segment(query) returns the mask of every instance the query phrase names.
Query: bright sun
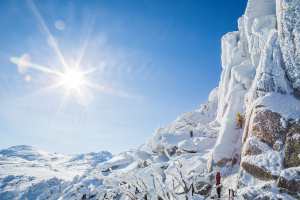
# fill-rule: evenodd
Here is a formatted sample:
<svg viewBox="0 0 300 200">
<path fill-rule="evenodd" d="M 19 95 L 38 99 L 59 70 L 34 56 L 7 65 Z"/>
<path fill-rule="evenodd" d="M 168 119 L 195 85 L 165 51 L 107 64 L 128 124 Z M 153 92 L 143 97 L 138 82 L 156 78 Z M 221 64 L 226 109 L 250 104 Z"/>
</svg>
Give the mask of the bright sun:
<svg viewBox="0 0 300 200">
<path fill-rule="evenodd" d="M 69 60 L 64 56 L 55 37 L 52 34 L 46 24 L 42 16 L 39 12 L 33 1 L 30 1 L 30 6 L 35 16 L 46 34 L 49 44 L 56 56 L 57 61 L 58 61 L 62 68 L 58 69 L 53 67 L 37 63 L 31 62 L 31 58 L 29 54 L 26 53 L 19 57 L 11 57 L 10 61 L 18 66 L 18 70 L 21 74 L 25 74 L 29 69 L 38 71 L 51 76 L 52 83 L 44 89 L 64 89 L 64 98 L 71 96 L 77 99 L 80 104 L 85 104 L 93 98 L 92 90 L 94 90 L 120 96 L 129 96 L 123 92 L 115 90 L 111 87 L 100 84 L 94 83 L 91 79 L 90 75 L 96 71 L 97 71 L 97 68 L 92 68 L 88 69 L 79 67 L 84 63 L 83 58 L 85 57 L 89 39 L 90 35 L 88 34 L 84 40 L 85 42 L 78 50 L 78 55 L 75 57 Z M 25 79 L 27 82 L 31 81 L 31 76 L 26 74 Z"/>
<path fill-rule="evenodd" d="M 80 92 L 80 91 L 85 84 L 86 80 L 85 75 L 86 74 L 78 69 L 68 69 L 60 75 L 60 84 L 69 92 Z"/>
</svg>

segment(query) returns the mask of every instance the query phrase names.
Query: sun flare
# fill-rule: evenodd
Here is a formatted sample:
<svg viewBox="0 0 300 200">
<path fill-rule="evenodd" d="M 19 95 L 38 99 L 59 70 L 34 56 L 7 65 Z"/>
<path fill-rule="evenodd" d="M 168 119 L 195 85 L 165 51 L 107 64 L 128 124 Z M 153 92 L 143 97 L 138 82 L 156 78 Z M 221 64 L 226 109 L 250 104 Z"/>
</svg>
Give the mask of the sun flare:
<svg viewBox="0 0 300 200">
<path fill-rule="evenodd" d="M 68 69 L 60 75 L 60 84 L 69 92 L 75 91 L 80 92 L 80 91 L 85 84 L 86 80 L 85 73 L 77 69 Z"/>
</svg>

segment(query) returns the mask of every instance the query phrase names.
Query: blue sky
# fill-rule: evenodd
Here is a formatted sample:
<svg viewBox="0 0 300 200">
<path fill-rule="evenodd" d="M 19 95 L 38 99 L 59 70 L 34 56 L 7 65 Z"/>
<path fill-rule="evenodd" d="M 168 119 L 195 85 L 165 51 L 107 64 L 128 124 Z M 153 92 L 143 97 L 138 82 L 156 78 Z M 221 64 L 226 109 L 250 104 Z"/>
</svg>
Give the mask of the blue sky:
<svg viewBox="0 0 300 200">
<path fill-rule="evenodd" d="M 0 148 L 21 144 L 32 145 L 46 150 L 67 153 L 73 153 L 106 150 L 116 153 L 128 149 L 136 147 L 146 141 L 156 129 L 175 119 L 181 113 L 195 109 L 200 103 L 205 102 L 210 90 L 217 86 L 221 70 L 220 61 L 220 39 L 223 34 L 237 29 L 237 18 L 241 16 L 246 5 L 246 0 L 183 1 L 179 0 L 135 0 L 119 1 L 115 0 L 63 1 L 56 0 L 26 1 L 5 0 L 0 2 L 0 129 Z M 11 61 L 12 57 L 28 56 L 30 61 L 54 70 L 62 70 L 62 65 L 49 38 L 49 33 L 53 36 L 63 56 L 70 65 L 84 52 L 80 68 L 86 70 L 92 68 L 96 70 L 87 76 L 88 80 L 98 85 L 110 88 L 115 92 L 97 90 L 93 88 L 86 89 L 87 93 L 82 96 L 84 103 L 75 95 L 64 98 L 66 91 L 63 87 L 47 89 L 54 81 L 53 75 L 31 68 L 21 72 Z M 81 49 L 86 45 L 85 52 Z"/>
</svg>

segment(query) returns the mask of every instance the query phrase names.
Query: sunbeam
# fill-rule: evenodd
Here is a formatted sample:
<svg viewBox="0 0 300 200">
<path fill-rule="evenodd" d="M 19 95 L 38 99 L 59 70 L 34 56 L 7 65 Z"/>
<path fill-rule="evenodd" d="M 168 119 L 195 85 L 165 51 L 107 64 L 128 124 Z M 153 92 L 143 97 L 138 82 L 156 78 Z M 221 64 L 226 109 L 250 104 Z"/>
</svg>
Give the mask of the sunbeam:
<svg viewBox="0 0 300 200">
<path fill-rule="evenodd" d="M 26 59 L 25 60 L 24 55 L 19 58 L 17 57 L 11 57 L 10 60 L 12 63 L 16 64 L 21 72 L 25 72 L 27 69 L 32 68 L 39 71 L 46 73 L 52 74 L 60 76 L 63 75 L 58 71 L 52 70 L 51 68 L 41 65 L 34 63 L 33 63 L 28 59 Z"/>
<path fill-rule="evenodd" d="M 47 38 L 49 41 L 51 46 L 58 57 L 62 65 L 66 68 L 68 67 L 68 64 L 67 64 L 65 59 L 58 45 L 56 40 L 50 31 L 45 22 L 43 18 L 37 8 L 33 0 L 27 0 L 28 4 L 43 30 L 46 34 Z"/>
<path fill-rule="evenodd" d="M 94 18 L 88 27 L 87 35 L 85 39 L 84 40 L 82 47 L 80 49 L 78 57 L 75 64 L 76 68 L 78 68 L 81 64 L 83 58 L 86 52 L 86 50 L 88 46 L 90 39 L 92 31 L 93 31 L 94 20 Z"/>
</svg>

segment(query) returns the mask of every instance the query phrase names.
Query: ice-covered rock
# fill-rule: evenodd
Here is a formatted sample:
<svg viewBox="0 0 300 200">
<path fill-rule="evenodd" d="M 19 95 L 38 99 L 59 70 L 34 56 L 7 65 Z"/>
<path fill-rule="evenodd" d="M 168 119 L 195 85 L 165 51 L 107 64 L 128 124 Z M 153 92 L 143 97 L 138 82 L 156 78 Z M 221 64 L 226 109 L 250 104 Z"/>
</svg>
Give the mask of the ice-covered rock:
<svg viewBox="0 0 300 200">
<path fill-rule="evenodd" d="M 271 150 L 270 146 L 265 143 L 258 138 L 254 136 L 253 136 L 249 138 L 248 138 L 243 147 L 242 154 L 242 156 L 253 155 L 257 155 L 268 151 Z"/>
<path fill-rule="evenodd" d="M 252 113 L 253 116 L 250 116 L 251 121 L 248 128 L 245 133 L 245 137 L 250 136 L 254 136 L 258 138 L 263 142 L 267 143 L 269 146 L 273 148 L 273 147 L 277 141 L 284 141 L 285 136 L 286 132 L 286 128 L 282 126 L 281 121 L 282 116 L 279 114 L 275 112 L 273 112 L 262 107 L 260 107 L 255 109 Z"/>
<path fill-rule="evenodd" d="M 264 199 L 273 200 L 283 199 L 286 200 L 295 200 L 296 198 L 284 192 L 279 188 L 276 187 L 276 185 L 269 182 L 264 182 L 266 183 L 262 183 L 251 186 L 246 187 L 242 188 L 238 191 L 238 196 L 240 199 L 247 200 L 266 200 Z"/>
<path fill-rule="evenodd" d="M 247 171 L 248 173 L 257 178 L 263 180 L 268 180 L 277 179 L 283 166 L 282 165 L 282 157 L 279 152 L 273 151 L 268 151 L 268 152 L 261 154 L 258 155 L 244 156 L 241 161 L 241 165 L 242 169 Z"/>
<path fill-rule="evenodd" d="M 285 73 L 282 67 L 283 62 L 282 61 L 281 50 L 280 50 L 277 38 L 278 38 L 278 34 L 276 30 L 273 29 L 269 34 L 266 43 L 265 48 L 262 53 L 259 64 L 256 70 L 256 75 L 251 89 L 248 97 L 247 101 L 252 102 L 258 97 L 264 96 L 268 92 L 289 93 L 290 89 L 287 81 L 285 77 Z"/>
<path fill-rule="evenodd" d="M 247 6 L 245 13 L 238 21 L 238 31 L 232 32 L 225 35 L 222 39 L 222 72 L 219 87 L 219 98 L 217 112 L 217 120 L 220 125 L 219 134 L 211 156 L 212 163 L 219 165 L 231 162 L 236 155 L 243 153 L 242 157 L 248 155 L 258 155 L 262 154 L 271 148 L 276 151 L 281 152 L 283 148 L 288 130 L 284 123 L 291 119 L 297 119 L 300 113 L 299 106 L 299 101 L 293 98 L 290 94 L 293 93 L 290 85 L 295 85 L 288 74 L 289 69 L 285 65 L 287 60 L 283 46 L 284 26 L 293 26 L 293 30 L 289 29 L 292 34 L 296 34 L 297 20 L 282 19 L 282 16 L 286 17 L 293 14 L 295 17 L 300 1 L 294 1 L 255 0 L 249 0 Z M 236 125 L 236 115 L 243 112 L 246 122 L 242 130 L 238 129 Z M 284 101 L 292 103 L 289 106 L 285 105 Z M 291 53 L 288 58 L 292 58 Z M 294 70 L 294 75 L 298 73 Z M 292 46 L 286 44 L 289 48 Z M 290 68 L 296 69 L 296 66 Z M 287 40 L 291 41 L 291 37 Z M 296 47 L 298 43 L 294 43 Z"/>
<path fill-rule="evenodd" d="M 300 167 L 292 167 L 294 168 L 290 168 L 283 170 L 282 171 L 279 178 L 277 182 L 277 185 L 282 188 L 284 188 L 290 191 L 296 193 L 294 194 L 298 193 L 298 197 L 300 198 Z"/>
<path fill-rule="evenodd" d="M 277 0 L 277 20 L 279 35 L 281 50 L 283 55 L 284 63 L 283 68 L 284 66 L 287 76 L 291 82 L 292 85 L 295 90 L 295 93 L 298 97 L 300 94 L 300 4 L 298 0 Z"/>
<path fill-rule="evenodd" d="M 229 160 L 241 150 L 241 130 L 237 129 L 235 120 L 237 113 L 246 113 L 248 107 L 255 98 L 262 95 L 262 92 L 266 93 L 271 91 L 286 92 L 288 89 L 288 85 L 284 79 L 285 75 L 281 66 L 282 62 L 280 49 L 277 39 L 275 8 L 275 1 L 271 0 L 249 0 L 247 6 L 245 13 L 239 20 L 238 31 L 226 34 L 222 39 L 222 67 L 223 69 L 219 86 L 219 101 L 217 113 L 217 119 L 221 126 L 218 139 L 215 146 L 212 157 L 213 160 L 216 164 L 222 160 Z"/>
</svg>

